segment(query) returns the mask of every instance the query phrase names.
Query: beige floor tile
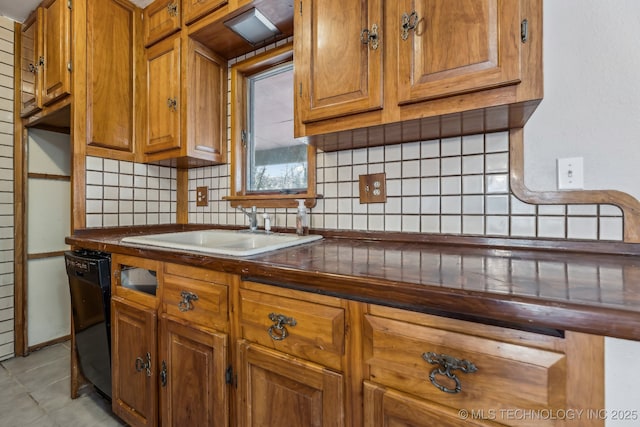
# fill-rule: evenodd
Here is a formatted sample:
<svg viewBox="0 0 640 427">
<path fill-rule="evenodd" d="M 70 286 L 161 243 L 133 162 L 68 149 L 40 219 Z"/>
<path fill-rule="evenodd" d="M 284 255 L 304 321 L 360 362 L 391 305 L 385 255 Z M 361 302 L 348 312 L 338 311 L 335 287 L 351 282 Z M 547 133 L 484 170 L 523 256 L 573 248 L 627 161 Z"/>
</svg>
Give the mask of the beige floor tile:
<svg viewBox="0 0 640 427">
<path fill-rule="evenodd" d="M 70 363 L 68 358 L 59 358 L 48 364 L 42 365 L 28 370 L 16 376 L 19 382 L 25 386 L 30 391 L 37 391 L 65 378 L 69 378 L 70 372 Z"/>
<path fill-rule="evenodd" d="M 68 346 L 63 343 L 60 343 L 31 353 L 25 357 L 20 356 L 1 362 L 2 366 L 11 371 L 13 375 L 18 375 L 32 369 L 45 365 L 62 358 L 70 358 L 70 350 Z"/>
<path fill-rule="evenodd" d="M 38 406 L 36 402 L 26 393 L 21 393 L 0 401 L 0 414 L 2 414 L 2 420 L 1 422 L 3 427 L 21 427 L 26 424 L 28 424 L 44 416 L 45 414 L 44 410 Z"/>
</svg>

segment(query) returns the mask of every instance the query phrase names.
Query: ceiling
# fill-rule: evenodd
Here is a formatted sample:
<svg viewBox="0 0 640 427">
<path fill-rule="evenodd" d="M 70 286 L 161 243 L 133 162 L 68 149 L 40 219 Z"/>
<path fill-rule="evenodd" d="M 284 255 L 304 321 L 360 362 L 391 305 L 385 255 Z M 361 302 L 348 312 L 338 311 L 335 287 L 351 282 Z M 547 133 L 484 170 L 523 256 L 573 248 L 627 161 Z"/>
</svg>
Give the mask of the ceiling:
<svg viewBox="0 0 640 427">
<path fill-rule="evenodd" d="M 37 7 L 43 0 L 0 0 L 0 15 L 7 17 L 15 21 L 22 22 L 28 17 L 29 13 Z M 128 0 L 131 2 L 142 8 L 143 8 L 149 4 L 154 0 Z"/>
</svg>

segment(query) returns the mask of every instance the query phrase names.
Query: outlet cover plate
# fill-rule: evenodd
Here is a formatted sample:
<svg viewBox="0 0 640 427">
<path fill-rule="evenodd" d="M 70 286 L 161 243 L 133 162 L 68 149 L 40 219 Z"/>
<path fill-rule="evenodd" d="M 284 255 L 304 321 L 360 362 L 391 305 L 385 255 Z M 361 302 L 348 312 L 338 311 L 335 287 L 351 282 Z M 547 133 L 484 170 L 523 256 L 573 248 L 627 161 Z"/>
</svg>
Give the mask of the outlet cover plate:
<svg viewBox="0 0 640 427">
<path fill-rule="evenodd" d="M 196 206 L 202 207 L 207 206 L 208 206 L 208 188 L 207 186 L 203 186 L 201 187 L 197 187 L 196 190 Z"/>
<path fill-rule="evenodd" d="M 361 175 L 359 177 L 359 190 L 360 202 L 361 204 L 372 203 L 385 203 L 387 199 L 386 194 L 386 173 L 375 173 L 377 174 Z"/>
</svg>

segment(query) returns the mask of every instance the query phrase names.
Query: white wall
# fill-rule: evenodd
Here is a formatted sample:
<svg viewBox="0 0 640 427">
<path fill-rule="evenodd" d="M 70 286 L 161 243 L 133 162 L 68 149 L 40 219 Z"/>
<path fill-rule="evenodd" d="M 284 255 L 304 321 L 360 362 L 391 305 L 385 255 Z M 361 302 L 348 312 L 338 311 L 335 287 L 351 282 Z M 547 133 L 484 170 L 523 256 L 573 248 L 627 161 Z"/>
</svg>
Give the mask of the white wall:
<svg viewBox="0 0 640 427">
<path fill-rule="evenodd" d="M 640 35 L 640 0 L 563 0 L 544 2 L 544 100 L 525 128 L 525 181 L 528 187 L 535 190 L 556 190 L 556 158 L 569 157 L 584 157 L 585 189 L 613 189 L 625 191 L 640 199 L 640 183 L 638 171 L 640 160 Z M 640 342 L 606 339 L 606 351 L 606 406 L 608 410 L 640 410 L 640 372 L 632 368 L 640 355 Z M 610 427 L 640 425 L 640 420 L 618 421 L 608 419 L 606 425 Z"/>
</svg>

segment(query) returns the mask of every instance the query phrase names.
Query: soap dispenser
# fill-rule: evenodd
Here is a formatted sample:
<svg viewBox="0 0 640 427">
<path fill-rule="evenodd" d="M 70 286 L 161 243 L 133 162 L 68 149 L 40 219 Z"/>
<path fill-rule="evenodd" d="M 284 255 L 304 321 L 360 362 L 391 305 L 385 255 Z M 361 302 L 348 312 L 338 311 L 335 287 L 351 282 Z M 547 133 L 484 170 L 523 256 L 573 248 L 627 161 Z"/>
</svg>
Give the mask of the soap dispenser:
<svg viewBox="0 0 640 427">
<path fill-rule="evenodd" d="M 298 205 L 296 217 L 296 234 L 301 236 L 308 235 L 308 230 L 307 215 L 306 208 L 304 204 L 304 200 L 298 200 Z"/>
</svg>

